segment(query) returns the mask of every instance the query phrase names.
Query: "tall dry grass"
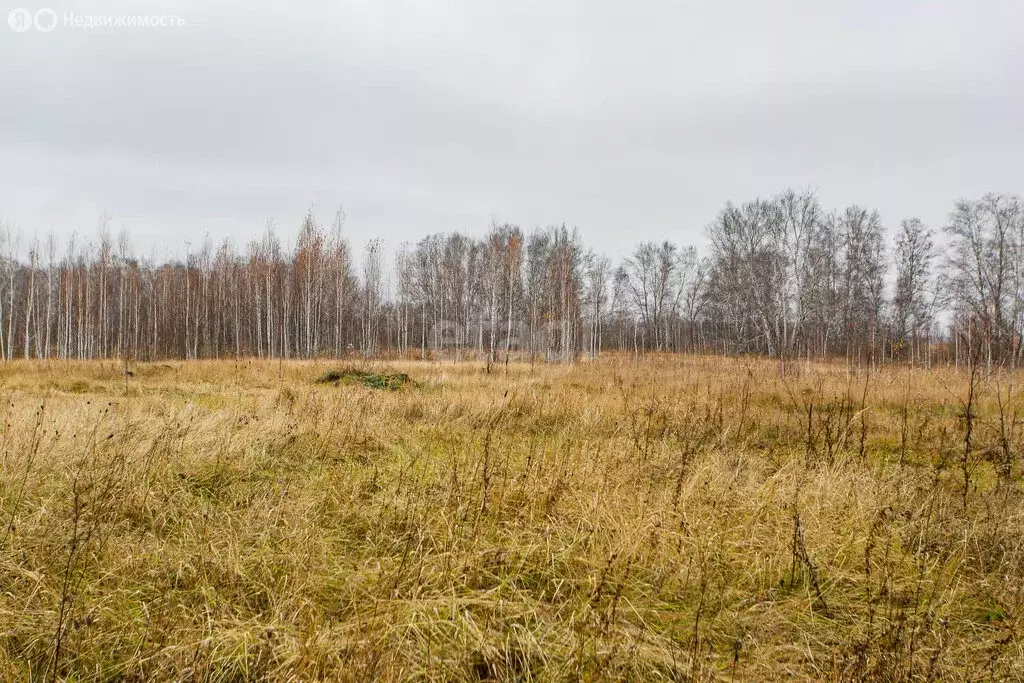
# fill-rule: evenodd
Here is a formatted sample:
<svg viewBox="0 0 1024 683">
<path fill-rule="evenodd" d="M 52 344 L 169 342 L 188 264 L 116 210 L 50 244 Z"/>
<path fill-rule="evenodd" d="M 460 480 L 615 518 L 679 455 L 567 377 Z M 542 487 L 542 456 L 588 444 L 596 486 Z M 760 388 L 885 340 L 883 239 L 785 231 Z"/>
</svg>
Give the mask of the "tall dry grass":
<svg viewBox="0 0 1024 683">
<path fill-rule="evenodd" d="M 1018 393 L 1006 376 L 899 368 L 859 376 L 838 365 L 791 366 L 784 377 L 774 362 L 657 356 L 637 363 L 626 357 L 566 367 L 518 365 L 488 374 L 477 364 L 392 363 L 419 383 L 397 391 L 315 383 L 328 363 L 195 362 L 145 365 L 13 363 L 0 369 L 0 679 L 7 680 L 640 680 L 777 679 L 964 680 L 1024 678 L 1024 654 L 1018 628 L 1024 582 Z"/>
</svg>

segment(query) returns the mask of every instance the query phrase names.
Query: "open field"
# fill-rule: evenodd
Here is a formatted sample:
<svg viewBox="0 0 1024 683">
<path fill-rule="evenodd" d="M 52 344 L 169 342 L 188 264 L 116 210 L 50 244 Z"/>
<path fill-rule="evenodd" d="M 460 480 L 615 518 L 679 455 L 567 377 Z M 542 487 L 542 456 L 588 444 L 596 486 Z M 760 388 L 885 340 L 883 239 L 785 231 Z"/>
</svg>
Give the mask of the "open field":
<svg viewBox="0 0 1024 683">
<path fill-rule="evenodd" d="M 398 362 L 362 368 L 408 374 L 413 381 L 395 390 L 361 381 L 316 382 L 339 363 L 231 361 L 132 365 L 130 377 L 120 363 L 14 363 L 0 368 L 0 680 L 366 680 L 764 679 L 981 680 L 1024 679 L 1024 638 L 1019 630 L 1024 586 L 1024 503 L 1017 455 L 1023 444 L 1015 392 L 1004 375 L 977 381 L 967 420 L 971 380 L 965 371 L 894 368 L 852 377 L 842 365 L 790 366 L 786 378 L 768 361 L 674 356 L 549 366 L 516 364 L 487 374 L 481 364 Z"/>
</svg>

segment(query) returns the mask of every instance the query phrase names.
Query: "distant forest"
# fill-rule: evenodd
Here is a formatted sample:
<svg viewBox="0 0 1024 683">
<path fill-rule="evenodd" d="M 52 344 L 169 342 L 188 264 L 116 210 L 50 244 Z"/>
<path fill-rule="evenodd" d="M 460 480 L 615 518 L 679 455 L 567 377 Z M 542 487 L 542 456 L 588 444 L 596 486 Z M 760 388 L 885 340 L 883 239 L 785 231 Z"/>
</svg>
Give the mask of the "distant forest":
<svg viewBox="0 0 1024 683">
<path fill-rule="evenodd" d="M 117 359 L 294 358 L 391 355 L 504 362 L 509 358 L 566 362 L 608 351 L 753 354 L 789 359 L 843 358 L 858 365 L 900 362 L 923 364 L 974 361 L 1017 365 L 1024 319 L 1024 205 L 1018 196 L 994 194 L 955 203 L 944 227 L 946 248 L 937 248 L 933 229 L 910 217 L 888 234 L 878 212 L 858 206 L 827 210 L 811 192 L 787 191 L 773 198 L 726 205 L 707 227 L 708 253 L 670 242 L 644 242 L 616 260 L 587 249 L 578 230 L 560 226 L 526 231 L 513 224 L 493 224 L 483 237 L 441 232 L 399 246 L 388 263 L 380 240 L 371 241 L 356 254 L 345 235 L 341 211 L 329 227 L 307 214 L 287 249 L 273 227 L 242 248 L 229 241 L 189 250 L 184 261 L 155 262 L 133 255 L 128 234 L 111 235 L 105 219 L 91 242 L 33 239 L 26 252 L 18 234 L 5 231 L 0 266 L 0 352 L 4 358 Z"/>
</svg>

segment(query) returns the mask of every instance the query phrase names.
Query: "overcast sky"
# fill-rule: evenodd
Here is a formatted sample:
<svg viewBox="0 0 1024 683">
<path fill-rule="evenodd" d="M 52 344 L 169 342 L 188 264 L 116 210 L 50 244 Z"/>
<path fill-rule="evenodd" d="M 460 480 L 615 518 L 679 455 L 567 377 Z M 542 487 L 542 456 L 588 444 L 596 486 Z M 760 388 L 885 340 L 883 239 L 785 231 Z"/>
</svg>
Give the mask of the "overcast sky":
<svg viewBox="0 0 1024 683">
<path fill-rule="evenodd" d="M 643 238 L 703 244 L 706 225 L 724 203 L 773 194 L 789 186 L 816 189 L 827 207 L 857 202 L 880 210 L 888 227 L 915 214 L 938 229 L 955 199 L 995 191 L 1024 192 L 1024 7 L 1020 0 L 947 2 L 938 0 L 615 2 L 604 0 L 353 2 L 188 2 L 131 2 L 0 0 L 5 17 L 13 8 L 56 10 L 59 22 L 52 32 L 0 30 L 0 218 L 26 232 L 93 233 L 99 214 L 109 211 L 115 231 L 126 225 L 138 251 L 179 249 L 185 240 L 231 236 L 241 246 L 273 218 L 291 235 L 309 206 L 327 223 L 339 205 L 346 209 L 348 231 L 357 245 L 376 235 L 393 245 L 436 231 L 484 232 L 492 216 L 527 228 L 563 222 L 580 228 L 588 245 L 617 256 Z M 64 25 L 65 11 L 81 15 L 176 14 L 185 26 L 87 29 Z"/>
</svg>

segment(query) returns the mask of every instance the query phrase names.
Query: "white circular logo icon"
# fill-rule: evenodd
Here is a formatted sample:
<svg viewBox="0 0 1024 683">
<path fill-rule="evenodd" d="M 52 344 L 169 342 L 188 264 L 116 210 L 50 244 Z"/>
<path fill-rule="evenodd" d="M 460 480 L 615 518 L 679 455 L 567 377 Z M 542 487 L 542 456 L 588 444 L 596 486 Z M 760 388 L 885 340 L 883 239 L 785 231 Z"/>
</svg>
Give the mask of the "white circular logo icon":
<svg viewBox="0 0 1024 683">
<path fill-rule="evenodd" d="M 54 10 L 48 8 L 44 8 L 37 11 L 34 16 L 33 21 L 36 29 L 41 32 L 50 32 L 56 27 L 57 21 L 57 16 Z"/>
<path fill-rule="evenodd" d="M 33 22 L 32 15 L 28 10 L 21 8 L 15 8 L 9 13 L 8 20 L 9 27 L 16 32 L 24 32 L 29 30 L 32 26 Z M 56 19 L 54 14 L 54 20 Z"/>
</svg>

